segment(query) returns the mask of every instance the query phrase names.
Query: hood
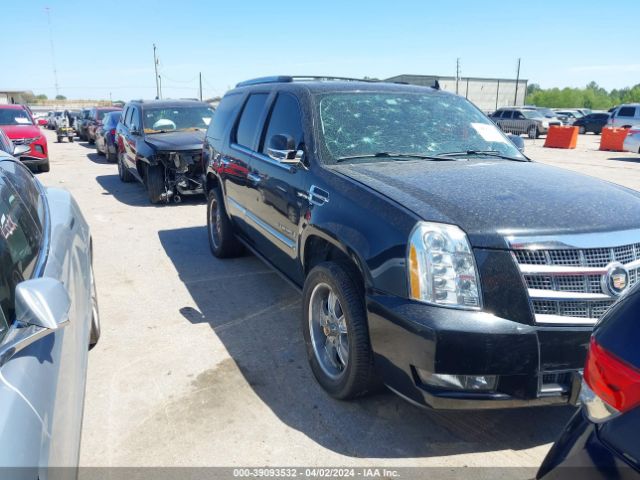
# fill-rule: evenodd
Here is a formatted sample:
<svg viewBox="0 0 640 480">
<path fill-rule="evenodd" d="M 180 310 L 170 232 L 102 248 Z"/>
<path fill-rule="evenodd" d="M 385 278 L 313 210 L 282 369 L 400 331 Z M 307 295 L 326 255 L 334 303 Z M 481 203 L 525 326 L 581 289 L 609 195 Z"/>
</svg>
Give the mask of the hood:
<svg viewBox="0 0 640 480">
<path fill-rule="evenodd" d="M 10 139 L 33 138 L 38 137 L 42 135 L 40 128 L 34 125 L 29 124 L 27 125 L 2 125 L 1 127 Z"/>
<path fill-rule="evenodd" d="M 368 186 L 409 209 L 422 219 L 457 225 L 466 232 L 473 247 L 507 248 L 504 235 L 542 235 L 601 232 L 640 228 L 640 194 L 632 190 L 591 177 L 533 162 L 493 161 L 470 160 L 464 161 L 431 162 L 427 161 L 393 162 L 333 166 L 329 168 Z"/>
<path fill-rule="evenodd" d="M 193 150 L 197 150 L 202 149 L 205 135 L 205 131 L 179 131 L 177 132 L 171 132 L 145 135 L 145 142 L 157 151 L 170 151 Z"/>
</svg>

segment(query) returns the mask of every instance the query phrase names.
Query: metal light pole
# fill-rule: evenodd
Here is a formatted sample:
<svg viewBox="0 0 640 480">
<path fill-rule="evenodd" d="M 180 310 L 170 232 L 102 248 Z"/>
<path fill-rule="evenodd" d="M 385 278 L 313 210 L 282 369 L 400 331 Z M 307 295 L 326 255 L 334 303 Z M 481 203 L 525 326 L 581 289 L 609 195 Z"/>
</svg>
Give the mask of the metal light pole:
<svg viewBox="0 0 640 480">
<path fill-rule="evenodd" d="M 159 83 L 159 94 L 158 99 L 162 99 L 162 80 L 160 75 L 157 76 Z"/>
<path fill-rule="evenodd" d="M 51 20 L 50 15 L 50 7 L 45 7 L 45 11 L 46 11 L 49 29 L 50 42 L 52 58 L 52 62 L 54 78 L 54 84 L 55 86 L 56 98 L 59 94 L 59 87 L 58 82 L 56 65 L 54 44 L 53 37 Z"/>
<path fill-rule="evenodd" d="M 203 100 L 202 85 L 202 75 L 200 71 L 199 76 L 199 98 L 201 102 Z"/>
<path fill-rule="evenodd" d="M 457 58 L 456 63 L 456 95 L 460 94 L 459 93 L 459 89 L 460 71 L 460 58 Z"/>
<path fill-rule="evenodd" d="M 158 60 L 156 54 L 156 47 L 155 43 L 153 44 L 154 62 L 155 75 L 156 87 L 156 98 L 159 99 L 160 97 L 160 85 L 158 71 L 157 66 L 158 68 Z"/>
</svg>

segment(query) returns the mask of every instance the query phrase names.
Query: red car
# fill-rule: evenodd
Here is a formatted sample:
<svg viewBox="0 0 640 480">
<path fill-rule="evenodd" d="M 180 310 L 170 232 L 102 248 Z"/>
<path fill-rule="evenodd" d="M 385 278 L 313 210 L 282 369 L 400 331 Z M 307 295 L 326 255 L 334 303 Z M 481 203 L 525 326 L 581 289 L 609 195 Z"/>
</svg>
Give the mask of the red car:
<svg viewBox="0 0 640 480">
<path fill-rule="evenodd" d="M 48 155 L 48 150 L 46 138 L 34 121 L 28 109 L 21 105 L 10 104 L 6 105 L 0 105 L 0 127 L 12 141 L 16 145 L 26 145 L 30 147 L 30 150 L 19 157 L 21 161 L 34 170 L 44 172 L 49 171 L 50 167 Z"/>
<path fill-rule="evenodd" d="M 90 144 L 94 144 L 96 139 L 96 130 L 102 126 L 104 117 L 107 113 L 117 111 L 122 111 L 122 108 L 118 107 L 93 107 L 90 112 L 87 123 L 87 139 Z"/>
</svg>

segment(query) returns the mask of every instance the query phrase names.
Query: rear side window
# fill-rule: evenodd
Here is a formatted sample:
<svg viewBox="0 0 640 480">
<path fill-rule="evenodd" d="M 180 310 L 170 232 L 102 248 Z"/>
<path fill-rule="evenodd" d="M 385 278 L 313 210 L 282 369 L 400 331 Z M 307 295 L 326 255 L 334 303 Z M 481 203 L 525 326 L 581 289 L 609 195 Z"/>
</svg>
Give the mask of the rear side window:
<svg viewBox="0 0 640 480">
<path fill-rule="evenodd" d="M 253 149 L 259 122 L 261 118 L 268 95 L 267 93 L 251 94 L 246 103 L 236 130 L 236 143 L 243 146 Z"/>
<path fill-rule="evenodd" d="M 31 217 L 14 190 L 9 186 L 4 178 L 0 177 L 0 305 L 6 318 L 13 319 L 15 314 L 14 303 L 14 295 L 17 284 L 29 278 L 33 275 L 41 245 L 42 236 L 40 231 L 33 222 Z"/>
<path fill-rule="evenodd" d="M 503 111 L 501 118 L 506 119 L 511 119 L 512 117 L 512 111 Z"/>
<path fill-rule="evenodd" d="M 221 140 L 228 125 L 234 119 L 242 98 L 241 94 L 232 94 L 224 97 L 215 111 L 212 121 L 207 133 L 208 137 L 213 140 Z"/>
<path fill-rule="evenodd" d="M 635 115 L 636 108 L 634 107 L 621 107 L 618 113 L 618 116 L 627 117 L 634 117 Z"/>
<path fill-rule="evenodd" d="M 266 153 L 271 137 L 278 134 L 286 135 L 293 138 L 297 150 L 303 142 L 303 131 L 300 108 L 297 99 L 289 94 L 279 94 L 275 102 L 271 113 L 267 130 L 263 140 L 263 145 L 262 152 Z"/>
</svg>

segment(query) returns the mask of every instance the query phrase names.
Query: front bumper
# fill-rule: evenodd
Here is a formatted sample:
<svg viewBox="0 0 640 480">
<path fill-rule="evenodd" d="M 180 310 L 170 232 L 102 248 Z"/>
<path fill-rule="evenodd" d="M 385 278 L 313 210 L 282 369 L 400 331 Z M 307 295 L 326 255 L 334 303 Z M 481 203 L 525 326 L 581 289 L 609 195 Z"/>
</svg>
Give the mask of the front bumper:
<svg viewBox="0 0 640 480">
<path fill-rule="evenodd" d="M 562 404 L 567 404 L 577 398 L 580 382 L 574 373 L 583 367 L 592 327 L 540 327 L 516 322 L 483 312 L 450 309 L 385 295 L 370 295 L 367 299 L 370 338 L 378 371 L 389 388 L 413 403 L 438 409 L 489 409 Z M 497 387 L 491 391 L 446 390 L 428 385 L 421 380 L 419 371 L 443 375 L 498 376 Z M 549 377 L 565 379 L 562 384 L 549 381 Z"/>
<path fill-rule="evenodd" d="M 27 166 L 32 167 L 37 167 L 48 164 L 50 159 L 46 158 L 39 158 L 27 155 L 24 155 L 20 157 L 19 158 L 20 161 Z"/>
</svg>

